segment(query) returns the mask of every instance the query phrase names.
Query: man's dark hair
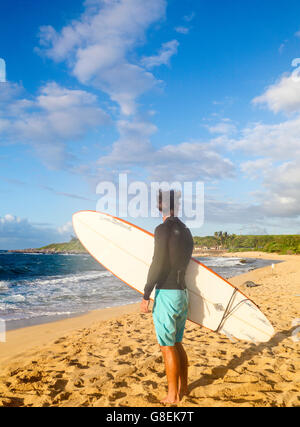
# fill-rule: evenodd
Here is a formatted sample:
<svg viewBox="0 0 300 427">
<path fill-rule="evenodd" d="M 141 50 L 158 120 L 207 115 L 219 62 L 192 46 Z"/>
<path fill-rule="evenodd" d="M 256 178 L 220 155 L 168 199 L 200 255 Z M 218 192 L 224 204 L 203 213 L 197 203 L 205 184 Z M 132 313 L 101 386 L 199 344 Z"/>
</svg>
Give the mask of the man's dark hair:
<svg viewBox="0 0 300 427">
<path fill-rule="evenodd" d="M 161 189 L 159 189 L 158 196 L 158 208 L 160 212 L 167 216 L 173 216 L 178 213 L 178 207 L 181 194 L 179 191 L 172 190 L 164 191 Z"/>
</svg>

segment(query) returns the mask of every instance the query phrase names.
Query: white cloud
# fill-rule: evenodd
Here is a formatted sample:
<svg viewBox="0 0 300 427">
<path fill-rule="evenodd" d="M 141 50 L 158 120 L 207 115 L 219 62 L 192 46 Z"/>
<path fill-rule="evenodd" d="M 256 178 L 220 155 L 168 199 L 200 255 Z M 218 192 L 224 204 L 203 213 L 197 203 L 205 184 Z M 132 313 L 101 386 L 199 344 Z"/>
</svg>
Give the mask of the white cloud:
<svg viewBox="0 0 300 427">
<path fill-rule="evenodd" d="M 151 179 L 172 181 L 174 180 L 185 181 L 195 180 L 204 181 L 233 178 L 235 174 L 235 168 L 232 162 L 227 158 L 222 156 L 216 152 L 210 144 L 195 142 L 186 142 L 176 145 L 167 145 L 158 150 L 154 153 L 152 163 L 148 166 L 150 173 Z"/>
<path fill-rule="evenodd" d="M 182 26 L 177 26 L 176 28 L 175 26 L 175 31 L 181 34 L 188 34 L 190 30 L 188 27 Z"/>
<path fill-rule="evenodd" d="M 300 111 L 300 76 L 296 74 L 297 70 L 296 69 L 293 73 L 282 76 L 280 80 L 276 83 L 268 88 L 265 93 L 260 96 L 256 97 L 253 101 L 254 104 L 266 104 L 270 110 L 276 113 L 280 112 L 291 113 Z"/>
<path fill-rule="evenodd" d="M 186 35 L 187 34 L 190 32 L 191 27 L 187 25 L 194 19 L 195 15 L 195 13 L 193 12 L 189 14 L 184 16 L 183 19 L 185 22 L 185 24 L 183 25 L 179 25 L 175 27 L 175 31 L 178 33 Z"/>
<path fill-rule="evenodd" d="M 57 229 L 54 227 L 36 224 L 31 223 L 28 219 L 21 218 L 11 214 L 7 214 L 0 218 L 0 249 L 15 249 L 36 248 L 55 242 L 63 242 L 70 239 L 70 234 L 72 234 L 72 228 L 67 224 Z"/>
<path fill-rule="evenodd" d="M 67 222 L 67 223 L 60 227 L 58 227 L 58 233 L 65 236 L 66 235 L 70 235 L 75 232 L 74 231 L 73 226 L 71 221 Z"/>
<path fill-rule="evenodd" d="M 120 64 L 112 69 L 105 71 L 100 78 L 95 78 L 94 83 L 110 95 L 111 99 L 119 104 L 123 114 L 128 115 L 134 115 L 137 111 L 136 99 L 145 92 L 155 87 L 159 82 L 155 80 L 154 76 L 137 65 L 127 64 Z"/>
<path fill-rule="evenodd" d="M 294 161 L 286 162 L 275 168 L 267 173 L 264 180 L 264 186 L 267 191 L 261 198 L 261 202 L 264 212 L 269 216 L 296 217 L 300 217 L 300 189 L 299 185 L 300 179 L 300 162 Z"/>
<path fill-rule="evenodd" d="M 194 19 L 196 15 L 195 12 L 191 12 L 190 14 L 184 16 L 184 21 L 189 22 L 190 22 Z"/>
<path fill-rule="evenodd" d="M 248 128 L 243 131 L 243 137 L 238 140 L 231 139 L 226 144 L 235 150 L 242 150 L 253 156 L 264 156 L 253 160 L 249 160 L 241 164 L 241 170 L 248 178 L 261 180 L 261 185 L 260 189 L 252 194 L 255 199 L 260 212 L 269 218 L 276 217 L 296 218 L 300 217 L 300 189 L 299 185 L 300 179 L 300 118 L 273 125 L 266 125 L 260 124 Z"/>
<path fill-rule="evenodd" d="M 267 158 L 261 158 L 254 160 L 250 160 L 242 163 L 240 166 L 242 172 L 247 175 L 247 177 L 251 179 L 251 180 L 260 178 L 270 173 L 270 171 L 273 167 L 273 163 L 271 159 Z"/>
<path fill-rule="evenodd" d="M 16 85 L 7 83 L 5 92 L 0 97 L 0 102 L 6 107 L 0 110 L 0 136 L 2 140 L 14 143 L 26 143 L 31 145 L 46 164 L 51 167 L 63 167 L 70 157 L 65 148 L 65 142 L 76 141 L 85 135 L 89 130 L 109 123 L 111 118 L 98 106 L 97 99 L 94 95 L 82 90 L 73 90 L 62 87 L 55 83 L 48 83 L 41 88 L 37 96 L 31 99 L 25 99 L 24 90 Z"/>
<path fill-rule="evenodd" d="M 40 29 L 40 43 L 46 55 L 56 61 L 67 61 L 72 73 L 84 84 L 91 84 L 107 93 L 114 101 L 118 102 L 123 113 L 129 115 L 135 113 L 136 109 L 135 103 L 138 96 L 152 88 L 157 83 L 154 76 L 136 64 L 129 61 L 128 57 L 134 47 L 144 42 L 145 38 L 145 32 L 151 24 L 164 18 L 166 6 L 166 0 L 151 0 L 151 2 L 145 2 L 138 0 L 118 0 L 110 1 L 97 0 L 85 2 L 85 11 L 79 19 L 64 27 L 59 34 L 51 25 Z"/>
<path fill-rule="evenodd" d="M 241 152 L 249 157 L 248 161 L 243 161 L 240 166 L 241 171 L 248 178 L 262 181 L 258 190 L 252 192 L 251 196 L 255 201 L 251 211 L 266 218 L 290 218 L 297 222 L 300 217 L 300 192 L 299 188 L 300 176 L 300 80 L 298 68 L 292 73 L 288 73 L 282 76 L 276 84 L 272 85 L 260 96 L 253 100 L 254 105 L 266 104 L 272 112 L 295 113 L 289 119 L 272 124 L 260 123 L 249 124 L 234 137 L 224 132 L 221 138 L 213 141 L 217 149 L 222 147 L 234 152 Z M 300 62 L 296 59 L 292 65 L 297 66 Z M 211 129 L 216 131 L 219 127 Z"/>
<path fill-rule="evenodd" d="M 154 22 L 164 17 L 166 2 L 163 0 L 153 0 L 150 2 L 142 2 L 139 0 L 121 0 L 105 1 L 99 0 L 93 2 L 93 8 L 90 1 L 85 3 L 86 9 L 79 20 L 73 20 L 71 24 L 64 27 L 59 35 L 52 26 L 41 27 L 40 41 L 43 46 L 47 46 L 47 55 L 56 61 L 70 59 L 71 54 L 76 54 L 78 49 L 84 50 L 93 46 L 98 46 L 100 52 L 102 47 L 105 52 L 112 47 L 114 52 L 118 49 L 118 57 L 124 57 L 128 50 L 144 39 L 144 33 L 148 26 Z M 114 62 L 115 55 L 113 53 L 112 57 Z"/>
<path fill-rule="evenodd" d="M 82 136 L 87 128 L 103 125 L 108 121 L 108 116 L 97 105 L 95 96 L 83 91 L 66 89 L 59 86 L 55 83 L 50 83 L 41 89 L 40 94 L 36 99 L 35 104 L 37 111 L 28 114 L 25 120 L 17 120 L 14 125 L 19 131 L 29 139 L 38 140 L 42 137 L 48 139 L 52 139 L 56 138 L 61 139 L 76 139 Z"/>
<path fill-rule="evenodd" d="M 113 145 L 111 153 L 99 159 L 98 163 L 101 168 L 105 167 L 118 168 L 118 172 L 133 167 L 142 167 L 148 174 L 149 179 L 154 180 L 165 180 L 169 181 L 178 180 L 210 180 L 228 178 L 234 176 L 234 166 L 230 160 L 219 155 L 210 144 L 197 142 L 186 142 L 176 145 L 166 145 L 158 149 L 154 148 L 150 141 L 151 136 L 157 131 L 156 127 L 148 122 L 135 120 L 131 122 L 123 120 L 118 123 L 118 129 L 120 134 L 120 138 Z"/>
<path fill-rule="evenodd" d="M 300 117 L 296 117 L 296 118 L 275 124 L 270 124 L 258 123 L 249 125 L 242 130 L 240 138 L 227 138 L 226 145 L 229 150 L 241 150 L 249 154 L 256 156 L 265 156 L 277 161 L 288 160 L 295 157 L 300 158 Z M 223 138 L 222 144 L 225 143 Z"/>
<path fill-rule="evenodd" d="M 264 222 L 265 217 L 258 204 L 256 205 L 253 203 L 246 203 L 239 201 L 222 200 L 207 196 L 205 199 L 205 222 L 211 223 L 222 224 L 225 228 L 229 224 L 236 226 L 243 224 L 249 225 L 249 222 L 259 224 L 260 222 Z"/>
<path fill-rule="evenodd" d="M 286 40 L 282 43 L 281 43 L 278 49 L 278 51 L 281 55 L 282 54 L 285 48 L 286 44 L 288 41 L 289 40 Z"/>
<path fill-rule="evenodd" d="M 208 129 L 210 133 L 215 134 L 231 134 L 236 133 L 237 129 L 235 125 L 229 120 L 225 119 L 223 119 L 223 120 L 215 125 L 211 126 L 207 126 Z"/>
<path fill-rule="evenodd" d="M 118 140 L 113 144 L 111 153 L 99 159 L 98 164 L 101 166 L 107 166 L 125 168 L 133 166 L 143 165 L 149 161 L 149 159 L 153 154 L 153 148 L 150 141 L 150 138 L 157 130 L 156 126 L 149 122 L 138 120 L 129 121 L 125 120 L 120 120 L 117 124 L 117 126 L 120 136 Z"/>
<path fill-rule="evenodd" d="M 6 214 L 2 219 L 0 216 L 0 224 L 10 224 L 15 222 L 20 223 L 20 218 L 17 218 L 10 214 Z"/>
<path fill-rule="evenodd" d="M 158 54 L 158 55 L 151 56 L 142 58 L 142 64 L 148 68 L 151 68 L 162 65 L 169 65 L 171 57 L 176 54 L 177 54 L 179 43 L 177 40 L 173 40 L 163 44 Z"/>
<path fill-rule="evenodd" d="M 97 102 L 97 97 L 90 93 L 80 90 L 71 90 L 64 88 L 60 87 L 57 83 L 49 83 L 41 89 L 41 93 L 37 98 L 37 104 L 46 110 L 51 111 L 55 111 L 64 110 L 76 107 L 80 107 L 88 105 L 95 105 Z"/>
<path fill-rule="evenodd" d="M 1 84 L 0 99 L 0 108 L 1 106 L 0 112 L 2 111 L 1 110 L 5 109 L 6 104 L 11 102 L 16 99 L 21 97 L 22 96 L 24 92 L 24 88 L 22 86 L 15 83 L 6 82 Z"/>
</svg>

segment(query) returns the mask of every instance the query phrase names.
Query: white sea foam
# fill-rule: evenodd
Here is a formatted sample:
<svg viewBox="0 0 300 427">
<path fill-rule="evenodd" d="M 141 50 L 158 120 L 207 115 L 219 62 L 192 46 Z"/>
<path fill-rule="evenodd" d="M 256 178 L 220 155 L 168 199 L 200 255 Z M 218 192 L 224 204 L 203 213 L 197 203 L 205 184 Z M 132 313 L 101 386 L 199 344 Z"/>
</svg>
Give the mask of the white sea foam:
<svg viewBox="0 0 300 427">
<path fill-rule="evenodd" d="M 84 281 L 84 282 L 98 280 L 96 279 L 101 279 L 107 277 L 113 277 L 112 273 L 105 271 L 91 271 L 84 273 L 78 273 L 65 275 L 49 276 L 45 278 L 30 279 L 26 279 L 27 283 L 33 286 L 36 285 L 54 285 L 58 284 L 77 283 Z"/>
<path fill-rule="evenodd" d="M 8 290 L 8 286 L 9 282 L 7 281 L 0 281 L 0 291 L 4 291 Z"/>
<path fill-rule="evenodd" d="M 204 262 L 208 265 L 210 266 L 221 267 L 226 267 L 235 266 L 243 264 L 242 259 L 236 258 L 222 258 L 213 257 L 209 258 L 206 258 Z"/>
<path fill-rule="evenodd" d="M 50 312 L 45 311 L 41 311 L 39 312 L 26 312 L 28 313 L 21 312 L 17 314 L 15 313 L 9 313 L 4 316 L 3 317 L 4 320 L 9 321 L 28 320 L 36 318 L 45 317 L 67 316 L 76 315 L 80 313 L 77 311 L 56 311 Z"/>
<path fill-rule="evenodd" d="M 18 294 L 14 294 L 16 295 L 13 295 L 6 297 L 5 301 L 9 303 L 14 303 L 23 302 L 27 299 L 22 295 Z"/>
<path fill-rule="evenodd" d="M 0 295 L 0 312 L 6 314 L 7 320 L 15 320 L 28 319 L 43 316 L 66 316 L 99 308 L 104 308 L 110 305 L 118 305 L 127 304 L 128 296 L 135 291 L 121 285 L 118 280 L 109 272 L 105 270 L 90 271 L 65 275 L 48 276 L 40 278 L 16 280 L 11 287 L 9 295 Z"/>
</svg>

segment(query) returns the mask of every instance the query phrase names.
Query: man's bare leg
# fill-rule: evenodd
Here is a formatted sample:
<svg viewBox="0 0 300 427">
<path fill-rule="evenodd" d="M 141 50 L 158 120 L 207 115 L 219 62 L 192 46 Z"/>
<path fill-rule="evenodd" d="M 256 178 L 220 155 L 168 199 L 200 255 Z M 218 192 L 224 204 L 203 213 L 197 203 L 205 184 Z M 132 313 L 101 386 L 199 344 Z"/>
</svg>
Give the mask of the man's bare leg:
<svg viewBox="0 0 300 427">
<path fill-rule="evenodd" d="M 175 345 L 179 356 L 180 363 L 179 384 L 179 395 L 181 399 L 183 396 L 188 394 L 188 360 L 187 355 L 183 346 L 181 343 L 177 342 Z"/>
<path fill-rule="evenodd" d="M 168 393 L 166 397 L 160 403 L 179 403 L 179 391 L 178 386 L 179 388 L 180 364 L 180 360 L 177 348 L 176 346 L 171 347 L 167 346 L 161 346 L 161 348 L 165 364 L 167 378 L 168 384 Z"/>
</svg>

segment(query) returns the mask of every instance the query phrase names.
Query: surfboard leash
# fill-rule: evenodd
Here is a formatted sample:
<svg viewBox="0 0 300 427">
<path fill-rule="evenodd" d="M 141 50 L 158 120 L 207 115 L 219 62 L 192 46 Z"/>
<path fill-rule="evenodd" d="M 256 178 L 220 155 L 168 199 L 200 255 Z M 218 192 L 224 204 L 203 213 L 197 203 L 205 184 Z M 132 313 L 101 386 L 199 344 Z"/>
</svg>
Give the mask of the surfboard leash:
<svg viewBox="0 0 300 427">
<path fill-rule="evenodd" d="M 239 291 L 238 288 L 234 288 L 234 290 L 231 296 L 223 315 L 218 327 L 217 328 L 215 331 L 217 333 L 220 331 L 223 326 L 224 323 L 228 318 L 234 311 L 239 305 L 246 301 L 248 301 L 248 298 L 243 299 L 232 308 L 231 307 L 232 304 L 236 294 Z"/>
</svg>

